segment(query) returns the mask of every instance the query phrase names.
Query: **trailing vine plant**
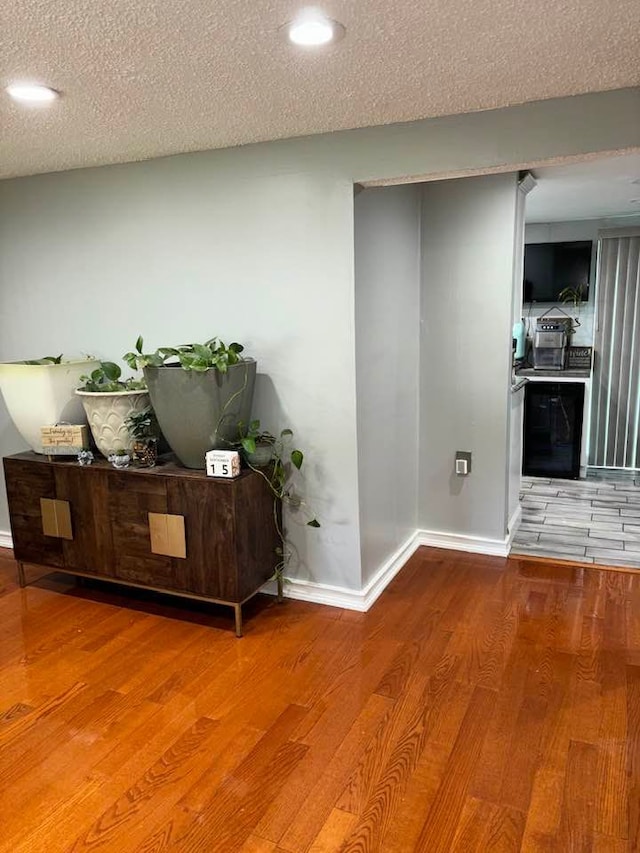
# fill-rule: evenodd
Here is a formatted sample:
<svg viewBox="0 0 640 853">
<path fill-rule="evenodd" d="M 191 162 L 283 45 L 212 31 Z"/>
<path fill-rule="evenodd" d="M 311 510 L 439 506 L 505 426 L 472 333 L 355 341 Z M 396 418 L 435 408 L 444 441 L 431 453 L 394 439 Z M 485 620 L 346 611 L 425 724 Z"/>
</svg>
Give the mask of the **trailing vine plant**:
<svg viewBox="0 0 640 853">
<path fill-rule="evenodd" d="M 283 429 L 278 437 L 267 431 L 261 430 L 260 420 L 253 420 L 247 425 L 239 423 L 239 448 L 248 467 L 260 475 L 267 483 L 273 495 L 273 515 L 274 523 L 280 543 L 276 551 L 278 559 L 273 576 L 278 585 L 278 596 L 281 600 L 284 576 L 294 554 L 288 542 L 286 529 L 283 524 L 282 509 L 285 505 L 294 512 L 305 512 L 307 519 L 305 525 L 316 529 L 321 526 L 316 517 L 310 512 L 306 503 L 295 487 L 295 471 L 301 471 L 305 457 L 300 449 L 290 447 L 294 435 L 292 429 Z M 266 466 L 253 464 L 251 460 L 259 446 L 268 447 L 270 458 Z"/>
</svg>

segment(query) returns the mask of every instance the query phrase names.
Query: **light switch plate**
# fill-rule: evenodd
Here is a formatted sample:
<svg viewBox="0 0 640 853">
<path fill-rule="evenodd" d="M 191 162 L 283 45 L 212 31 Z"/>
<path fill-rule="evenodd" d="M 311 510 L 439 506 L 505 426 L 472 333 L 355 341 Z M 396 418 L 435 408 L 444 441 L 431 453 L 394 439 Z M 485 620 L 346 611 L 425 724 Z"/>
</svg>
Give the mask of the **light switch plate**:
<svg viewBox="0 0 640 853">
<path fill-rule="evenodd" d="M 455 471 L 458 476 L 468 476 L 471 472 L 472 454 L 468 451 L 456 451 L 455 456 Z"/>
</svg>

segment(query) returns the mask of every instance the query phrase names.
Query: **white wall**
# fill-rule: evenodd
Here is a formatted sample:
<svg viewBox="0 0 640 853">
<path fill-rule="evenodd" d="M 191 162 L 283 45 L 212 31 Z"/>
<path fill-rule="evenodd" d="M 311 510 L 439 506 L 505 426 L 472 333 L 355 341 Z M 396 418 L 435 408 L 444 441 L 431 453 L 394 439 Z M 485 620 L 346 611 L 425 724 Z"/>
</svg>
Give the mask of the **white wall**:
<svg viewBox="0 0 640 853">
<path fill-rule="evenodd" d="M 517 172 L 427 184 L 423 189 L 422 226 L 422 295 L 420 465 L 420 524 L 426 530 L 502 540 L 506 534 L 510 445 L 509 427 L 514 239 L 516 219 Z M 472 451 L 472 473 L 465 478 L 454 474 L 455 450 Z"/>
<path fill-rule="evenodd" d="M 355 236 L 356 372 L 361 551 L 363 583 L 370 581 L 380 566 L 394 554 L 416 530 L 417 520 L 418 395 L 420 284 L 420 211 L 421 195 L 419 185 L 402 186 L 365 190 L 355 197 Z"/>
<path fill-rule="evenodd" d="M 353 181 L 393 181 L 408 176 L 493 169 L 583 153 L 621 149 L 640 144 L 640 93 L 634 89 L 534 103 L 507 109 L 161 159 L 147 162 L 0 182 L 0 358 L 8 361 L 54 351 L 69 353 L 87 351 L 117 359 L 142 331 L 149 346 L 219 334 L 242 340 L 258 359 L 262 376 L 255 406 L 264 421 L 290 424 L 308 455 L 308 495 L 324 526 L 318 531 L 302 528 L 295 532 L 304 577 L 357 589 L 361 586 L 357 468 L 354 306 Z M 4 409 L 0 413 L 0 453 L 18 449 Z M 468 331 L 466 350 L 482 353 L 483 338 Z M 495 530 L 495 519 L 482 517 L 475 526 Z M 6 504 L 0 501 L 0 530 L 7 527 Z M 485 373 L 503 368 L 498 361 L 485 364 Z M 482 417 L 475 431 L 493 426 Z"/>
</svg>

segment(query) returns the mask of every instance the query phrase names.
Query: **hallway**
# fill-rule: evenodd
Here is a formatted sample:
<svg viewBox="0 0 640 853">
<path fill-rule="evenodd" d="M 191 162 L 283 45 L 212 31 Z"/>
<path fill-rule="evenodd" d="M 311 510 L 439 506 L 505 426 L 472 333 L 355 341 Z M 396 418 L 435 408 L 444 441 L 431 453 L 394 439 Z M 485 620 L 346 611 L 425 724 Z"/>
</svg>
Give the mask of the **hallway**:
<svg viewBox="0 0 640 853">
<path fill-rule="evenodd" d="M 618 478 L 608 473 L 606 480 L 596 476 L 577 481 L 522 476 L 521 492 L 522 522 L 514 539 L 511 554 L 551 557 L 583 563 L 640 569 L 640 479 L 622 475 Z"/>
</svg>

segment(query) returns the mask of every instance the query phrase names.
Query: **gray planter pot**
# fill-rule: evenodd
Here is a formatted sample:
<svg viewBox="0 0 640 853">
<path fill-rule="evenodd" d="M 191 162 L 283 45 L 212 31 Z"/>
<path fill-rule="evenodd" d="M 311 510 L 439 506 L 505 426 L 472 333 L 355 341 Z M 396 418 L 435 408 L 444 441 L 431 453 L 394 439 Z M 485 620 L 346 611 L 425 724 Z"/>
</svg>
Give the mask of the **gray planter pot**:
<svg viewBox="0 0 640 853">
<path fill-rule="evenodd" d="M 248 359 L 230 367 L 225 375 L 214 369 L 205 372 L 185 371 L 179 366 L 145 367 L 144 372 L 152 405 L 161 429 L 170 447 L 184 466 L 189 468 L 204 469 L 206 452 L 212 449 L 228 449 L 230 443 L 238 440 L 238 421 L 249 422 L 255 382 L 256 362 L 252 359 Z"/>
</svg>

